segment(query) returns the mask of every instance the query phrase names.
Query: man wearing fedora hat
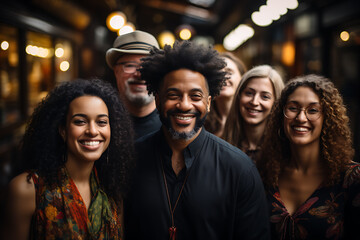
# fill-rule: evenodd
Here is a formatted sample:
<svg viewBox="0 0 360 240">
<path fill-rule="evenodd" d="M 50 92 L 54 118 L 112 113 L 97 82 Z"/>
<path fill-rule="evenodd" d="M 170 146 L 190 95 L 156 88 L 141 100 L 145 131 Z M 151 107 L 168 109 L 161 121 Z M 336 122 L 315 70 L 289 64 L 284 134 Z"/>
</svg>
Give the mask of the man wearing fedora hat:
<svg viewBox="0 0 360 240">
<path fill-rule="evenodd" d="M 126 34 L 118 36 L 115 40 L 112 48 L 109 49 L 106 53 L 106 61 L 109 67 L 113 69 L 116 80 L 116 84 L 120 95 L 133 119 L 134 127 L 136 138 L 140 137 L 157 130 L 161 127 L 158 111 L 157 111 L 153 95 L 149 95 L 147 89 L 145 82 L 141 77 L 139 70 L 141 59 L 149 54 L 152 47 L 159 48 L 158 43 L 154 36 L 146 32 L 136 30 L 136 31 Z"/>
</svg>

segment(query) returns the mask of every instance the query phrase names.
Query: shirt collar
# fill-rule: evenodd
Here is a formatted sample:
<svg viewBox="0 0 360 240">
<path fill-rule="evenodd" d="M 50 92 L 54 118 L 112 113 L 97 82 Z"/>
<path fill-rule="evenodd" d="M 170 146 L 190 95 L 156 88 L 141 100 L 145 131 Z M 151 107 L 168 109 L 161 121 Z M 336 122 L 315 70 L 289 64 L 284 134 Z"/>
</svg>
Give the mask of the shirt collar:
<svg viewBox="0 0 360 240">
<path fill-rule="evenodd" d="M 188 171 L 189 168 L 190 169 L 201 150 L 204 144 L 204 141 L 206 137 L 207 133 L 207 131 L 202 127 L 198 136 L 185 148 L 183 152 L 184 152 L 185 165 Z M 162 130 L 160 130 L 161 134 L 161 155 L 165 155 L 165 159 L 170 159 L 172 153 L 171 149 L 166 141 L 166 139 Z"/>
</svg>

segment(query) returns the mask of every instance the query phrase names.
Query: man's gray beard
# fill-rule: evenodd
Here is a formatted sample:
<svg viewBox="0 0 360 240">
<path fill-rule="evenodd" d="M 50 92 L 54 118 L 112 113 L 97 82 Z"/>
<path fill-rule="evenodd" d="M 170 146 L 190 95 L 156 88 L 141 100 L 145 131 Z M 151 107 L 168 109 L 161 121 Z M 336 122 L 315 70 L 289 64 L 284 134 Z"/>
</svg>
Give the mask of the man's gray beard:
<svg viewBox="0 0 360 240">
<path fill-rule="evenodd" d="M 138 107 L 140 107 L 145 106 L 149 104 L 153 101 L 154 101 L 154 97 L 151 93 L 151 95 L 137 95 L 130 92 L 128 88 L 125 92 L 126 97 L 130 103 L 131 102 L 134 105 Z"/>
<path fill-rule="evenodd" d="M 199 129 L 193 129 L 189 132 L 179 132 L 175 131 L 172 127 L 169 127 L 168 130 L 172 138 L 172 139 L 177 140 L 181 139 L 186 140 L 186 141 L 191 139 L 195 136 Z"/>
<path fill-rule="evenodd" d="M 127 82 L 125 85 L 125 96 L 130 103 L 137 107 L 142 107 L 147 105 L 154 101 L 154 97 L 151 93 L 151 95 L 146 94 L 144 95 L 140 95 L 132 93 L 128 84 Z M 127 81 L 134 81 L 136 80 L 130 79 Z"/>
</svg>

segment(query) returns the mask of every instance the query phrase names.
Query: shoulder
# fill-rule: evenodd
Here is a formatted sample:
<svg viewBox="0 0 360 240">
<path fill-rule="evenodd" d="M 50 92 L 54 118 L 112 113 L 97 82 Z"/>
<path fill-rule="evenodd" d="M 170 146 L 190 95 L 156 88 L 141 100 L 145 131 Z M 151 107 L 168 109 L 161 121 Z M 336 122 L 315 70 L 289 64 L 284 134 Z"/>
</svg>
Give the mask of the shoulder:
<svg viewBox="0 0 360 240">
<path fill-rule="evenodd" d="M 348 187 L 355 184 L 358 185 L 360 185 L 360 163 L 354 162 L 350 162 L 346 167 L 346 169 L 344 175 L 344 187 Z"/>
<path fill-rule="evenodd" d="M 9 182 L 9 187 L 10 193 L 15 195 L 18 197 L 28 197 L 35 196 L 35 187 L 33 179 L 31 177 L 28 181 L 28 177 L 29 173 L 26 173 L 26 172 L 19 175 L 12 179 L 10 183 Z"/>
<path fill-rule="evenodd" d="M 155 145 L 156 141 L 159 140 L 160 130 L 159 130 L 157 131 L 156 131 L 146 135 L 139 138 L 135 141 L 135 146 L 137 150 L 140 149 L 148 148 L 152 148 L 153 145 Z"/>
<path fill-rule="evenodd" d="M 21 209 L 25 212 L 29 212 L 31 213 L 35 211 L 35 197 L 36 193 L 35 186 L 34 182 L 32 178 L 28 179 L 28 174 L 30 173 L 22 173 L 10 181 L 9 186 L 9 193 L 8 197 L 11 204 L 15 205 L 15 208 Z"/>
<path fill-rule="evenodd" d="M 207 133 L 207 137 L 210 143 L 211 144 L 215 147 L 223 151 L 225 155 L 229 155 L 238 158 L 251 160 L 249 158 L 243 151 L 227 142 L 224 140 L 208 132 Z"/>
<path fill-rule="evenodd" d="M 214 155 L 219 157 L 219 161 L 223 164 L 225 164 L 232 168 L 234 168 L 238 170 L 243 170 L 254 171 L 256 168 L 253 162 L 243 151 L 236 147 L 230 144 L 224 140 L 212 134 L 207 132 L 207 138 L 208 144 L 210 151 L 214 151 Z"/>
</svg>

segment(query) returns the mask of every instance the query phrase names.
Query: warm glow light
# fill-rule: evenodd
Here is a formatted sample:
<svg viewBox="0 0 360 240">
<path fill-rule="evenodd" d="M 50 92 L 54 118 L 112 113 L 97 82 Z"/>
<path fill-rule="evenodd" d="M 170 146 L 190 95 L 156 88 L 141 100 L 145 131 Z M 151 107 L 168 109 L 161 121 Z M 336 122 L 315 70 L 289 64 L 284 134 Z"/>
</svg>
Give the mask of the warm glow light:
<svg viewBox="0 0 360 240">
<path fill-rule="evenodd" d="M 229 51 L 233 51 L 234 50 L 254 35 L 254 29 L 249 26 L 242 24 L 240 25 L 229 33 L 224 39 L 223 42 L 224 47 Z"/>
<path fill-rule="evenodd" d="M 51 56 L 53 53 L 51 49 L 41 47 L 30 45 L 28 45 L 25 50 L 27 54 L 38 57 L 45 58 L 51 57 Z"/>
<path fill-rule="evenodd" d="M 257 12 L 254 12 L 251 16 L 252 20 L 256 25 L 265 27 L 266 26 L 270 25 L 272 23 L 272 19 L 264 15 L 259 12 L 255 11 Z"/>
<path fill-rule="evenodd" d="M 67 61 L 62 61 L 60 64 L 60 70 L 64 72 L 68 70 L 70 66 L 69 62 Z"/>
<path fill-rule="evenodd" d="M 59 58 L 64 56 L 64 49 L 60 47 L 58 47 L 55 51 L 55 56 Z"/>
<path fill-rule="evenodd" d="M 186 29 L 182 29 L 179 34 L 179 35 L 182 40 L 186 40 L 190 39 L 192 35 L 190 30 L 185 28 Z"/>
<path fill-rule="evenodd" d="M 263 27 L 268 26 L 274 21 L 278 20 L 281 16 L 286 14 L 288 11 L 288 9 L 293 10 L 297 8 L 298 6 L 298 1 L 296 0 L 267 0 L 266 5 L 264 5 L 260 6 L 258 11 L 253 12 L 251 16 L 252 21 L 257 25 Z"/>
<path fill-rule="evenodd" d="M 9 48 L 9 43 L 7 41 L 3 41 L 1 44 L 1 49 L 5 51 L 6 50 Z"/>
<path fill-rule="evenodd" d="M 130 22 L 126 23 L 123 27 L 120 28 L 118 32 L 118 36 L 121 35 L 122 35 L 135 31 L 135 26 L 131 23 Z"/>
<path fill-rule="evenodd" d="M 175 41 L 175 38 L 174 34 L 169 31 L 165 31 L 163 32 L 158 36 L 158 40 L 161 48 L 162 48 L 166 45 L 170 45 L 172 46 Z"/>
<path fill-rule="evenodd" d="M 283 45 L 282 52 L 282 56 L 281 58 L 283 63 L 287 66 L 292 66 L 294 64 L 295 58 L 295 47 L 293 42 L 287 42 Z"/>
<path fill-rule="evenodd" d="M 107 17 L 106 22 L 108 28 L 112 31 L 116 32 L 122 27 L 123 27 L 126 22 L 126 17 L 124 13 L 120 12 L 113 12 Z"/>
<path fill-rule="evenodd" d="M 349 33 L 346 31 L 344 31 L 340 33 L 340 37 L 342 41 L 348 41 L 350 37 Z"/>
<path fill-rule="evenodd" d="M 38 55 L 39 57 L 46 58 L 48 56 L 49 52 L 49 50 L 45 48 L 39 47 L 38 50 Z"/>
</svg>

